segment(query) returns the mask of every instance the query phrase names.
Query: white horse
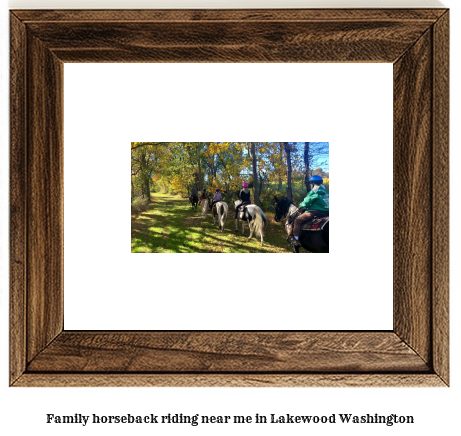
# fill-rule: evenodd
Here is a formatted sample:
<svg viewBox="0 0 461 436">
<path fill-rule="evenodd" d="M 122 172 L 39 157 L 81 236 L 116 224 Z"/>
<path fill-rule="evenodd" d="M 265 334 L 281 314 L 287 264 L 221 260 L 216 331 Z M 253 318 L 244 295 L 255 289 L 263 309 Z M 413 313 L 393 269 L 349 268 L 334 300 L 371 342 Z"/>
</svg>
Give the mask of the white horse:
<svg viewBox="0 0 461 436">
<path fill-rule="evenodd" d="M 212 213 L 213 217 L 213 224 L 215 224 L 215 218 L 217 217 L 220 230 L 220 232 L 223 232 L 224 226 L 224 224 L 226 220 L 228 212 L 228 204 L 222 201 L 218 201 L 220 202 L 215 203 L 213 207 Z"/>
<path fill-rule="evenodd" d="M 239 211 L 237 215 L 237 219 L 235 221 L 236 227 L 236 231 L 238 231 L 238 224 L 239 218 L 242 222 L 242 235 L 244 234 L 245 222 L 247 222 L 249 227 L 250 233 L 248 240 L 250 240 L 255 232 L 259 233 L 261 241 L 260 246 L 263 246 L 263 236 L 265 235 L 265 231 L 267 227 L 267 219 L 264 214 L 261 208 L 254 204 L 249 204 L 244 208 L 244 212 Z M 241 201 L 240 200 L 234 202 L 236 208 Z"/>
<path fill-rule="evenodd" d="M 206 218 L 208 209 L 209 209 L 209 201 L 208 199 L 200 200 L 201 210 L 201 216 L 204 218 Z"/>
</svg>

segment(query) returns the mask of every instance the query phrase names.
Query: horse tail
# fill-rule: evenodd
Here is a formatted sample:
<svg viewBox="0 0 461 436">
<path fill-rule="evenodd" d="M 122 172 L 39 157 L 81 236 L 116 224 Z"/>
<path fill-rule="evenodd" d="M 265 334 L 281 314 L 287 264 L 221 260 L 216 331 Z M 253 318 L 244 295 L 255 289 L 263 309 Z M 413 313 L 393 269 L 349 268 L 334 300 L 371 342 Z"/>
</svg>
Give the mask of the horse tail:
<svg viewBox="0 0 461 436">
<path fill-rule="evenodd" d="M 265 231 L 267 227 L 267 219 L 264 214 L 261 208 L 257 206 L 255 206 L 255 230 L 259 231 L 260 236 L 265 236 Z"/>
<path fill-rule="evenodd" d="M 208 200 L 204 200 L 202 207 L 202 217 L 206 218 L 209 203 Z"/>
<path fill-rule="evenodd" d="M 223 203 L 219 203 L 217 208 L 218 210 L 218 219 L 220 226 L 223 231 L 224 228 L 224 224 L 226 220 L 227 217 L 228 207 L 226 203 L 222 202 Z"/>
</svg>

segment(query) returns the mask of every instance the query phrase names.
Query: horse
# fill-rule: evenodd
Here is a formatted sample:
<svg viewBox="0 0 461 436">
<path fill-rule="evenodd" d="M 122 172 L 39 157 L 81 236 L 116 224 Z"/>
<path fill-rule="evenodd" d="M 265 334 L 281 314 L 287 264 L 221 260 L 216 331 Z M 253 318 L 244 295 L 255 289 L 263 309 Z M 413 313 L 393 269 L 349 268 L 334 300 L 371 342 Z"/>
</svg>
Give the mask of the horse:
<svg viewBox="0 0 461 436">
<path fill-rule="evenodd" d="M 194 209 L 195 212 L 197 210 L 198 200 L 198 196 L 194 194 L 191 194 L 189 197 L 189 201 Z"/>
<path fill-rule="evenodd" d="M 323 230 L 317 231 L 308 231 L 302 230 L 299 241 L 304 249 L 313 253 L 329 253 L 329 222 L 327 222 L 323 228 Z M 275 221 L 279 222 L 281 218 L 286 218 L 285 228 L 288 235 L 290 235 L 293 221 L 299 214 L 298 209 L 291 200 L 285 197 L 280 199 L 274 196 L 275 202 Z M 299 253 L 299 247 L 293 247 L 293 253 Z"/>
<path fill-rule="evenodd" d="M 237 217 L 235 221 L 236 227 L 236 231 L 238 231 L 238 222 L 240 218 L 242 221 L 242 236 L 244 233 L 245 221 L 247 222 L 249 227 L 250 233 L 248 240 L 250 240 L 255 232 L 259 233 L 261 241 L 260 246 L 263 246 L 263 236 L 265 235 L 265 231 L 267 227 L 267 219 L 264 214 L 261 208 L 254 204 L 246 204 L 243 211 L 238 211 Z M 243 201 L 239 200 L 234 202 L 235 207 L 240 206 Z"/>
<path fill-rule="evenodd" d="M 206 218 L 208 209 L 209 207 L 209 201 L 206 197 L 205 199 L 201 199 L 199 203 L 201 206 L 201 214 L 203 218 Z"/>
<path fill-rule="evenodd" d="M 217 216 L 220 232 L 223 232 L 224 228 L 224 224 L 226 220 L 228 212 L 228 204 L 222 201 L 218 201 L 220 202 L 215 203 L 213 207 L 212 213 L 213 217 L 213 224 L 215 224 L 215 219 Z"/>
</svg>

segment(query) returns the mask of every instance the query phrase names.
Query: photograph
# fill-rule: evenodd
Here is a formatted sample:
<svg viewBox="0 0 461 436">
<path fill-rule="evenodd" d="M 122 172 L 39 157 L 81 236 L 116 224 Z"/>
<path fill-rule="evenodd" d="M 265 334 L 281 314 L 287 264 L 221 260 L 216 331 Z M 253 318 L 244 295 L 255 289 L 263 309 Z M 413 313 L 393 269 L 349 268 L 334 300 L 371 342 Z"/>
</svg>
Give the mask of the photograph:
<svg viewBox="0 0 461 436">
<path fill-rule="evenodd" d="M 0 306 L 3 322 L 0 365 L 4 380 L 0 396 L 7 400 L 0 416 L 0 434 L 139 435 L 207 434 L 278 435 L 450 434 L 460 426 L 456 405 L 460 399 L 460 294 L 449 290 L 461 287 L 455 247 L 459 229 L 451 224 L 459 211 L 461 173 L 452 170 L 459 159 L 461 124 L 449 122 L 459 116 L 459 55 L 461 3 L 450 0 L 306 0 L 284 1 L 123 0 L 9 0 L 1 6 L 0 94 L 2 98 L 0 224 Z M 305 142 L 165 142 L 170 138 L 298 139 Z M 330 147 L 334 181 L 332 250 L 329 246 Z M 131 186 L 127 186 L 127 143 L 131 143 Z M 357 219 L 350 219 L 357 203 L 364 206 Z M 131 200 L 130 221 L 127 211 L 128 188 Z"/>
<path fill-rule="evenodd" d="M 131 253 L 329 253 L 329 142 L 131 142 Z"/>
</svg>

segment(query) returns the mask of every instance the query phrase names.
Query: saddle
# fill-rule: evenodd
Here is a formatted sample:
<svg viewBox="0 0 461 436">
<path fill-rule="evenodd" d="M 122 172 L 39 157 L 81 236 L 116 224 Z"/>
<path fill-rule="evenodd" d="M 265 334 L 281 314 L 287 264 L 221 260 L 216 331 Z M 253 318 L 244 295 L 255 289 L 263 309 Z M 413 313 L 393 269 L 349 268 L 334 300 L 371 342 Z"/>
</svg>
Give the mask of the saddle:
<svg viewBox="0 0 461 436">
<path fill-rule="evenodd" d="M 238 213 L 240 214 L 239 218 L 242 220 L 244 219 L 245 215 L 245 211 L 247 206 L 251 204 L 250 202 L 245 202 L 238 206 Z"/>
<path fill-rule="evenodd" d="M 311 220 L 303 224 L 302 229 L 304 231 L 321 231 L 329 221 L 329 216 L 324 216 L 326 217 L 315 217 Z"/>
</svg>

